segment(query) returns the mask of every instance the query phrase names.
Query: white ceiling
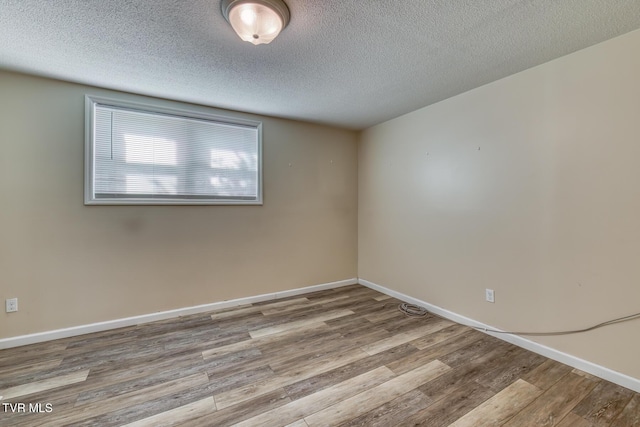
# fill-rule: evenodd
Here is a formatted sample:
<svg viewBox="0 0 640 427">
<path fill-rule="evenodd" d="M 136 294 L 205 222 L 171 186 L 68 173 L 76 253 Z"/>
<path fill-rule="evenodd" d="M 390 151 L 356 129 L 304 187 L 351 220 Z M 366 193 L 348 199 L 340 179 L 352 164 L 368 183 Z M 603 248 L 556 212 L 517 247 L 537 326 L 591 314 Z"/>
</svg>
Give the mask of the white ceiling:
<svg viewBox="0 0 640 427">
<path fill-rule="evenodd" d="M 362 129 L 520 71 L 633 30 L 640 28 L 640 0 L 286 0 L 291 12 L 291 24 L 269 45 L 254 46 L 239 39 L 222 17 L 218 0 L 0 0 L 0 67 L 87 84 L 218 107 L 329 124 L 354 129 Z"/>
</svg>

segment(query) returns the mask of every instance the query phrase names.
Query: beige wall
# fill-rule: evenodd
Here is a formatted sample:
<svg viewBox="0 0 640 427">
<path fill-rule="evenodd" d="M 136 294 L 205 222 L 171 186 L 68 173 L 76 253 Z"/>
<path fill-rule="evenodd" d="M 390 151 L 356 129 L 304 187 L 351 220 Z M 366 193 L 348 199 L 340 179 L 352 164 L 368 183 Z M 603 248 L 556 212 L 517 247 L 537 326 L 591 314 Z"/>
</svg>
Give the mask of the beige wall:
<svg viewBox="0 0 640 427">
<path fill-rule="evenodd" d="M 0 338 L 32 333 L 295 288 L 357 277 L 357 160 L 356 133 L 349 131 L 292 121 L 248 115 L 241 116 L 263 121 L 264 176 L 264 206 L 83 206 L 84 94 L 115 96 L 112 91 L 0 71 L 0 298 L 19 297 L 19 313 L 0 313 Z M 125 95 L 138 101 L 146 98 Z"/>
<path fill-rule="evenodd" d="M 640 311 L 640 54 L 639 30 L 411 113 L 362 132 L 359 149 L 359 277 L 502 329 L 545 331 L 579 328 Z M 534 340 L 546 345 L 640 379 L 640 319 L 583 334 Z M 484 302 L 484 288 L 496 290 L 496 304 Z"/>
</svg>

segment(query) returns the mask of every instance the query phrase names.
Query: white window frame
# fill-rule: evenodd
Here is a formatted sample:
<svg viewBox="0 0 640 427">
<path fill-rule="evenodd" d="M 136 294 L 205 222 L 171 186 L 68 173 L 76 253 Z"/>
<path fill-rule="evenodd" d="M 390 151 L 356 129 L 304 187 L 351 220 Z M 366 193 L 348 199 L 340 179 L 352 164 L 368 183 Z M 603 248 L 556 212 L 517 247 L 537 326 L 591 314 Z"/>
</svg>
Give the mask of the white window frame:
<svg viewBox="0 0 640 427">
<path fill-rule="evenodd" d="M 150 103 L 143 103 L 122 99 L 118 99 L 89 95 L 85 95 L 85 164 L 84 193 L 85 205 L 263 205 L 262 146 L 262 122 L 233 117 L 222 116 L 201 111 L 181 109 Z M 257 198 L 253 200 L 226 199 L 218 197 L 190 199 L 184 198 L 101 198 L 95 198 L 95 119 L 96 105 L 101 105 L 150 113 L 169 115 L 233 125 L 256 128 L 257 132 Z"/>
</svg>

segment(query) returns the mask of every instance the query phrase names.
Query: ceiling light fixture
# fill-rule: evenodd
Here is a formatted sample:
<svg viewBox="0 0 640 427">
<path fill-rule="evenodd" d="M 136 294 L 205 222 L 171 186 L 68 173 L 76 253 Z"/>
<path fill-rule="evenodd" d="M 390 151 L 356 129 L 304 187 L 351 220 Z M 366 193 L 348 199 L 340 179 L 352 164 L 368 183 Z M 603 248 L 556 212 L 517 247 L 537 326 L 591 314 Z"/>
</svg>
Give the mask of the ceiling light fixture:
<svg viewBox="0 0 640 427">
<path fill-rule="evenodd" d="M 289 10 L 286 4 L 281 0 L 222 0 L 221 6 L 222 14 L 242 40 L 247 41 L 255 45 L 262 44 L 267 44 L 277 37 L 281 30 L 285 28 L 289 22 L 290 16 Z"/>
</svg>

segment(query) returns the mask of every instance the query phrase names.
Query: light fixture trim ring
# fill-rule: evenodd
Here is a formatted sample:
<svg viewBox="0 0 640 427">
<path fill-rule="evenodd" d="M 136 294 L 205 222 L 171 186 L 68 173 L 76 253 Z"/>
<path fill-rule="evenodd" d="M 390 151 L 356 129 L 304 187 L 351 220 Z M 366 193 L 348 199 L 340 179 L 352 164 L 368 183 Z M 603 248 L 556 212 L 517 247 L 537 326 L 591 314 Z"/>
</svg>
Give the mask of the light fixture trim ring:
<svg viewBox="0 0 640 427">
<path fill-rule="evenodd" d="M 285 2 L 281 0 L 222 0 L 221 5 L 221 11 L 226 21 L 230 23 L 229 16 L 230 11 L 236 6 L 247 3 L 253 3 L 263 5 L 272 9 L 281 17 L 283 24 L 282 29 L 286 28 L 290 20 L 290 12 Z"/>
</svg>

